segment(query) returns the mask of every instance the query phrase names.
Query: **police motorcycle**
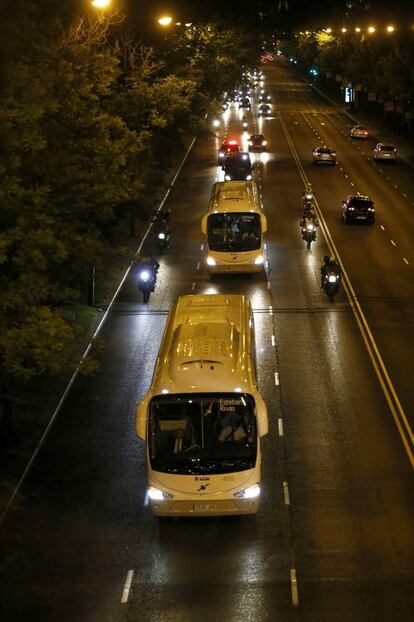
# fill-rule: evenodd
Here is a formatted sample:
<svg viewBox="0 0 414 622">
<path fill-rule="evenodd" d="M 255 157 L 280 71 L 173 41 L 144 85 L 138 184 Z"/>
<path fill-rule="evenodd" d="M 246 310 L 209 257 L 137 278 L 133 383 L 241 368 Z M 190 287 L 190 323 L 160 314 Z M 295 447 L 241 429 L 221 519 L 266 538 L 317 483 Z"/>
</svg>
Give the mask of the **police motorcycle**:
<svg viewBox="0 0 414 622">
<path fill-rule="evenodd" d="M 160 264 L 151 256 L 150 259 L 144 262 L 139 265 L 138 274 L 138 287 L 139 291 L 143 293 L 143 302 L 148 304 L 150 295 L 155 289 L 156 282 L 157 278 L 157 274 Z"/>
<path fill-rule="evenodd" d="M 243 117 L 242 122 L 242 126 L 243 130 L 247 131 L 248 127 L 248 122 L 246 118 L 247 117 Z"/>
<path fill-rule="evenodd" d="M 306 189 L 302 194 L 302 206 L 304 210 L 311 209 L 313 209 L 314 205 L 314 193 L 310 184 L 308 184 Z"/>
<path fill-rule="evenodd" d="M 338 292 L 340 287 L 342 276 L 342 272 L 339 266 L 334 259 L 324 255 L 323 261 L 323 265 L 321 269 L 321 278 L 322 282 L 321 286 L 327 296 L 332 303 L 335 296 Z"/>
<path fill-rule="evenodd" d="M 316 240 L 316 227 L 319 225 L 312 218 L 308 218 L 304 217 L 301 222 L 302 230 L 302 238 L 306 243 L 307 249 L 311 248 L 311 243 Z"/>
</svg>

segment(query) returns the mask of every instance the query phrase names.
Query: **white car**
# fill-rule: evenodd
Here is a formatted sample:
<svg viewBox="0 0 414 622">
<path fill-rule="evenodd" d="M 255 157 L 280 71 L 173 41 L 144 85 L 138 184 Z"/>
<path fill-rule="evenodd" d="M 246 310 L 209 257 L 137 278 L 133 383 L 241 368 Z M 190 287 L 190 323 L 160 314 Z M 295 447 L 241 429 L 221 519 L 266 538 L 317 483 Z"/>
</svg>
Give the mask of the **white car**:
<svg viewBox="0 0 414 622">
<path fill-rule="evenodd" d="M 359 125 L 355 125 L 357 126 L 353 126 L 350 130 L 350 137 L 355 138 L 368 138 L 369 134 L 368 130 L 366 127 Z"/>
<path fill-rule="evenodd" d="M 397 156 L 397 150 L 393 145 L 381 143 L 378 143 L 374 150 L 374 160 L 387 160 L 391 161 L 395 163 Z"/>
</svg>

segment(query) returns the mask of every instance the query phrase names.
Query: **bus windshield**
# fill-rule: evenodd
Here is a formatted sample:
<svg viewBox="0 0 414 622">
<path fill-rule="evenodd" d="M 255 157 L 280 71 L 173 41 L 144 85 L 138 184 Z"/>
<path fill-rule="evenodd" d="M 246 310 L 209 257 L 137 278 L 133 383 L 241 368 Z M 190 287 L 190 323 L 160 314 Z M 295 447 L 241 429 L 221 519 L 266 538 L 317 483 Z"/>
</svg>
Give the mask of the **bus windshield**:
<svg viewBox="0 0 414 622">
<path fill-rule="evenodd" d="M 254 412 L 254 399 L 246 394 L 224 393 L 226 394 L 190 394 L 157 396 L 151 400 L 149 423 L 149 453 L 152 470 L 176 474 L 225 473 L 241 471 L 254 468 L 256 462 L 257 444 L 256 418 Z"/>
<path fill-rule="evenodd" d="M 208 219 L 208 244 L 211 251 L 225 252 L 244 251 L 251 251 L 260 249 L 261 245 L 261 226 L 260 215 L 256 213 L 238 213 L 230 212 L 228 213 L 218 213 L 210 215 Z"/>
</svg>

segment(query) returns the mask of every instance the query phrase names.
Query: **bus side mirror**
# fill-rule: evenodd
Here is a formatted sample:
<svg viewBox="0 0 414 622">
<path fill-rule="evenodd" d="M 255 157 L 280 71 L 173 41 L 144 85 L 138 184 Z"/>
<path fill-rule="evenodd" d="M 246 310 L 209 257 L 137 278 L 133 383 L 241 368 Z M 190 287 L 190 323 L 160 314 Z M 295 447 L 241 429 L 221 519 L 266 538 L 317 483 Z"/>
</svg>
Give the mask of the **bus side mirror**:
<svg viewBox="0 0 414 622">
<path fill-rule="evenodd" d="M 145 441 L 146 439 L 147 420 L 148 402 L 145 398 L 137 407 L 135 419 L 136 433 L 138 437 Z"/>
<path fill-rule="evenodd" d="M 267 219 L 265 215 L 263 214 L 261 214 L 261 226 L 263 234 L 266 233 L 267 229 Z"/>
<path fill-rule="evenodd" d="M 207 215 L 204 215 L 201 222 L 201 230 L 202 234 L 207 235 Z"/>
<path fill-rule="evenodd" d="M 264 436 L 268 434 L 268 417 L 267 408 L 265 403 L 263 399 L 258 395 L 255 396 L 256 410 L 258 432 L 260 437 Z"/>
</svg>

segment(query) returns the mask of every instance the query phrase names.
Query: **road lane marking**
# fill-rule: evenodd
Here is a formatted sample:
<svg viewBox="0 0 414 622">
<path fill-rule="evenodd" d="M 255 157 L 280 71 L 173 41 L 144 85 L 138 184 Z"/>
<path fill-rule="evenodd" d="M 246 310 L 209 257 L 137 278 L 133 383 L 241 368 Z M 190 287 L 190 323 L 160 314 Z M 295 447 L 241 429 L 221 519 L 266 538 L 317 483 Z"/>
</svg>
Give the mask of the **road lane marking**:
<svg viewBox="0 0 414 622">
<path fill-rule="evenodd" d="M 271 289 L 271 285 L 270 281 L 267 281 L 267 289 L 270 290 Z"/>
<path fill-rule="evenodd" d="M 134 570 L 129 570 L 127 574 L 122 596 L 121 601 L 122 605 L 123 604 L 127 603 L 134 573 Z"/>
<path fill-rule="evenodd" d="M 283 481 L 283 486 L 284 500 L 284 504 L 288 506 L 290 505 L 290 499 L 288 483 L 287 481 Z"/>
<path fill-rule="evenodd" d="M 274 373 L 275 385 L 278 386 L 279 386 L 280 382 L 279 384 L 279 373 L 277 372 Z"/>
<path fill-rule="evenodd" d="M 269 314 L 272 315 L 273 315 L 273 309 L 271 305 L 269 305 Z"/>
<path fill-rule="evenodd" d="M 196 286 L 196 282 L 193 282 L 192 285 L 192 291 L 195 291 Z"/>
<path fill-rule="evenodd" d="M 197 263 L 197 268 L 195 269 L 200 270 L 200 262 Z"/>
<path fill-rule="evenodd" d="M 299 602 L 298 593 L 297 579 L 296 575 L 296 571 L 293 567 L 290 571 L 291 594 L 292 602 L 293 606 L 298 606 Z"/>
<path fill-rule="evenodd" d="M 321 229 L 325 237 L 331 255 L 336 256 L 342 268 L 344 289 L 347 295 L 349 302 L 368 353 L 390 411 L 412 468 L 414 469 L 414 434 L 398 396 L 378 347 L 354 290 L 345 268 L 318 203 L 315 198 L 315 207 L 319 218 Z M 283 118 L 281 118 L 280 123 L 303 182 L 306 186 L 308 182 L 306 174 Z"/>
<path fill-rule="evenodd" d="M 403 197 L 406 198 L 407 198 L 407 194 L 403 193 Z"/>
<path fill-rule="evenodd" d="M 408 260 L 404 257 L 403 258 L 404 261 L 408 266 L 409 264 Z"/>
<path fill-rule="evenodd" d="M 395 184 L 394 185 L 394 186 L 397 190 L 399 187 L 399 186 Z"/>
<path fill-rule="evenodd" d="M 385 230 L 385 229 L 383 225 L 380 225 L 381 228 L 384 232 Z"/>
<path fill-rule="evenodd" d="M 204 249 L 204 244 L 201 244 L 200 250 L 203 251 Z"/>
<path fill-rule="evenodd" d="M 273 347 L 275 347 L 276 343 L 275 335 L 272 335 L 271 338 L 271 342 Z"/>
<path fill-rule="evenodd" d="M 392 245 L 395 247 L 396 247 L 396 244 L 392 239 L 390 240 Z"/>
<path fill-rule="evenodd" d="M 280 418 L 278 420 L 278 432 L 280 437 L 283 437 L 284 433 L 283 426 L 283 420 L 284 419 Z"/>
</svg>

